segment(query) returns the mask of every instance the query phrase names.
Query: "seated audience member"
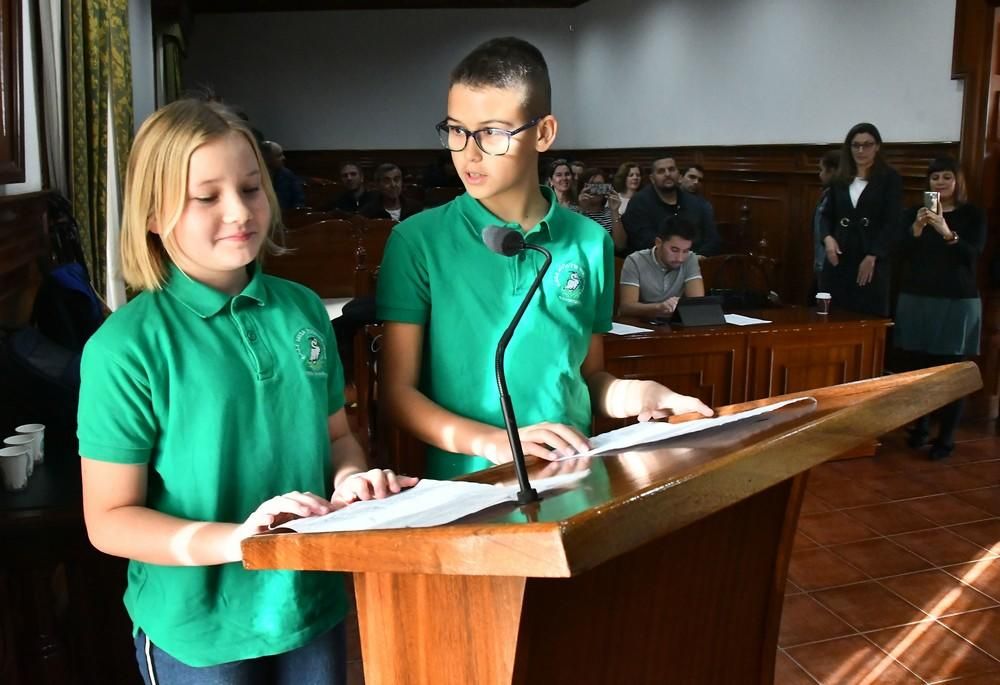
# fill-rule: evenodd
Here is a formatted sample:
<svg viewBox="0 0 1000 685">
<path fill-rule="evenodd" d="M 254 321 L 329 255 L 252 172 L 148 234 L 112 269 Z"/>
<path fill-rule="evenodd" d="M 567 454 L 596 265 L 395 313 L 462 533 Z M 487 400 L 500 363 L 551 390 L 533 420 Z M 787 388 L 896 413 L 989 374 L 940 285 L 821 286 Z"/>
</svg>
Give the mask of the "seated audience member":
<svg viewBox="0 0 1000 685">
<path fill-rule="evenodd" d="M 691 251 L 695 232 L 694 227 L 683 217 L 670 215 L 664 218 L 653 246 L 633 253 L 626 258 L 621 272 L 618 315 L 642 317 L 669 317 L 674 311 L 681 296 L 692 297 L 704 297 L 705 291 L 697 255 Z"/>
<path fill-rule="evenodd" d="M 359 214 L 368 218 L 389 218 L 397 222 L 401 221 L 421 211 L 421 207 L 411 200 L 402 196 L 403 183 L 401 170 L 397 165 L 390 163 L 385 163 L 375 169 L 375 180 L 379 193 L 359 210 Z"/>
<path fill-rule="evenodd" d="M 628 203 L 635 194 L 642 187 L 642 173 L 640 165 L 636 162 L 628 161 L 620 165 L 612 181 L 613 186 L 618 193 L 621 203 L 619 211 L 623 214 L 627 209 Z"/>
<path fill-rule="evenodd" d="M 608 193 L 600 193 L 596 186 L 600 184 L 607 184 L 606 177 L 600 169 L 592 168 L 584 171 L 581 176 L 582 185 L 576 211 L 600 224 L 612 237 L 617 252 L 623 251 L 626 247 L 626 237 L 619 212 L 620 200 L 617 193 L 613 189 Z"/>
<path fill-rule="evenodd" d="M 704 204 L 709 214 L 711 223 L 715 226 L 715 218 L 714 207 L 709 200 L 705 197 L 703 192 L 704 170 L 700 165 L 694 164 L 688 166 L 684 173 L 680 178 L 680 186 L 684 190 L 700 199 Z"/>
<path fill-rule="evenodd" d="M 840 163 L 840 150 L 829 150 L 821 159 L 819 165 L 819 177 L 822 187 L 822 193 L 814 211 L 813 222 L 813 266 L 818 290 L 818 283 L 826 258 L 826 250 L 822 238 L 822 214 L 829 200 L 830 187 L 836 176 Z"/>
<path fill-rule="evenodd" d="M 262 152 L 271 177 L 273 188 L 281 210 L 305 207 L 305 198 L 301 180 L 291 171 L 285 167 L 285 158 L 282 147 L 274 141 L 265 141 L 262 148 Z"/>
<path fill-rule="evenodd" d="M 587 167 L 584 162 L 578 160 L 570 161 L 570 166 L 574 188 L 578 195 L 581 186 L 581 176 Z"/>
<path fill-rule="evenodd" d="M 550 164 L 548 176 L 548 185 L 553 189 L 557 203 L 565 208 L 576 209 L 577 195 L 571 167 L 565 159 L 558 159 Z"/>
<path fill-rule="evenodd" d="M 354 213 L 370 202 L 376 201 L 379 194 L 374 191 L 365 190 L 364 175 L 359 165 L 350 161 L 342 165 L 340 169 L 340 179 L 345 188 L 344 192 L 338 197 L 335 203 L 335 208 L 342 211 Z"/>
<path fill-rule="evenodd" d="M 718 254 L 721 242 L 711 211 L 703 201 L 679 187 L 679 172 L 673 157 L 668 154 L 654 161 L 650 178 L 652 183 L 634 195 L 623 217 L 623 222 L 627 238 L 627 251 L 633 252 L 651 247 L 664 218 L 668 216 L 683 216 L 694 228 L 693 251 L 702 256 Z"/>
<path fill-rule="evenodd" d="M 441 153 L 436 157 L 434 162 L 425 170 L 422 180 L 422 184 L 424 188 L 444 187 L 451 188 L 464 188 L 460 178 L 459 178 L 449 152 L 446 151 Z"/>
</svg>

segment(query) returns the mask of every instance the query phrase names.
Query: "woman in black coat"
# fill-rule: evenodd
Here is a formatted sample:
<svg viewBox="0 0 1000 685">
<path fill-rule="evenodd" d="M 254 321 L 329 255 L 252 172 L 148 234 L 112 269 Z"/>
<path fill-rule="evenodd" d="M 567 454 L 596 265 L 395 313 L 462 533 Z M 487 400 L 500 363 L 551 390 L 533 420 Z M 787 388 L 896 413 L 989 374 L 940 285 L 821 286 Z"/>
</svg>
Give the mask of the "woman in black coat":
<svg viewBox="0 0 1000 685">
<path fill-rule="evenodd" d="M 894 345 L 904 351 L 908 368 L 922 368 L 961 361 L 979 354 L 982 317 L 981 301 L 977 287 L 976 267 L 986 241 L 986 220 L 982 210 L 966 201 L 964 180 L 956 162 L 950 158 L 938 158 L 930 163 L 927 174 L 928 190 L 940 193 L 940 212 L 921 206 L 908 209 L 903 218 L 904 233 L 901 244 L 903 274 L 896 314 Z M 954 447 L 954 430 L 958 425 L 964 400 L 959 399 L 936 412 L 940 422 L 939 433 L 931 448 L 930 457 L 935 460 L 947 457 Z M 923 416 L 910 430 L 910 446 L 916 448 L 922 447 L 929 439 L 930 416 Z"/>
<path fill-rule="evenodd" d="M 860 123 L 850 129 L 842 146 L 838 176 L 831 186 L 829 200 L 823 210 L 820 228 L 826 256 L 820 279 L 820 287 L 831 294 L 833 308 L 871 315 L 889 317 L 889 251 L 898 234 L 902 197 L 902 183 L 899 174 L 885 163 L 880 152 L 882 140 L 877 128 L 869 123 Z"/>
</svg>

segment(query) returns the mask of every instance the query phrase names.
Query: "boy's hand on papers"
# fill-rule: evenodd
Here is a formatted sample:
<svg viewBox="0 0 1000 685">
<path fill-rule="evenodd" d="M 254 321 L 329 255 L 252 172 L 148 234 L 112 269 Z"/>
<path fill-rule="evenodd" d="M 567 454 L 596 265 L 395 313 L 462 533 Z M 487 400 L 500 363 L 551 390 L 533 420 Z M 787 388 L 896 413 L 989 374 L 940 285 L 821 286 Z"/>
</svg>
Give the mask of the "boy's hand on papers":
<svg viewBox="0 0 1000 685">
<path fill-rule="evenodd" d="M 403 489 L 414 486 L 419 479 L 414 477 L 399 475 L 389 469 L 371 469 L 368 471 L 355 473 L 342 480 L 335 490 L 330 499 L 331 509 L 339 509 L 355 501 L 360 501 L 384 498 L 399 492 Z"/>
<path fill-rule="evenodd" d="M 228 538 L 225 554 L 228 561 L 238 561 L 242 559 L 240 543 L 243 539 L 259 533 L 267 532 L 270 526 L 296 518 L 323 515 L 331 512 L 335 508 L 329 500 L 309 492 L 292 491 L 272 498 L 263 503 L 241 524 L 233 532 Z"/>
<path fill-rule="evenodd" d="M 554 460 L 564 456 L 570 456 L 590 449 L 590 444 L 586 437 L 574 428 L 564 424 L 544 422 L 518 428 L 524 455 L 549 460 Z M 482 455 L 496 464 L 510 462 L 513 458 L 506 429 L 494 429 L 485 443 Z"/>
<path fill-rule="evenodd" d="M 641 407 L 637 417 L 639 421 L 643 422 L 678 414 L 696 413 L 706 417 L 712 416 L 715 412 L 696 397 L 681 395 L 654 381 L 639 381 L 642 385 L 640 394 L 641 400 Z"/>
</svg>

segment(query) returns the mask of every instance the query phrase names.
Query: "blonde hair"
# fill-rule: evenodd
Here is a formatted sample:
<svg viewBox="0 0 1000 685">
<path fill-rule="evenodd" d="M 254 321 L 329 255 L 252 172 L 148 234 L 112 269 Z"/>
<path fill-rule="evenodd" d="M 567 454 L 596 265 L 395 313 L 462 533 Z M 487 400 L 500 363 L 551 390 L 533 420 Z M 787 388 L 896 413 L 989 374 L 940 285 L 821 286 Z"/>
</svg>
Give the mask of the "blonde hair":
<svg viewBox="0 0 1000 685">
<path fill-rule="evenodd" d="M 272 252 L 281 251 L 272 239 L 281 224 L 281 213 L 262 154 L 253 135 L 243 120 L 221 103 L 188 98 L 175 101 L 152 114 L 139 129 L 129 156 L 125 182 L 121 234 L 121 257 L 123 278 L 132 289 L 160 290 L 166 281 L 172 232 L 180 220 L 186 201 L 190 158 L 200 146 L 235 133 L 243 136 L 252 149 L 260 171 L 260 181 L 271 211 L 268 237 L 262 249 Z M 158 228 L 158 234 L 149 230 L 154 223 Z"/>
</svg>

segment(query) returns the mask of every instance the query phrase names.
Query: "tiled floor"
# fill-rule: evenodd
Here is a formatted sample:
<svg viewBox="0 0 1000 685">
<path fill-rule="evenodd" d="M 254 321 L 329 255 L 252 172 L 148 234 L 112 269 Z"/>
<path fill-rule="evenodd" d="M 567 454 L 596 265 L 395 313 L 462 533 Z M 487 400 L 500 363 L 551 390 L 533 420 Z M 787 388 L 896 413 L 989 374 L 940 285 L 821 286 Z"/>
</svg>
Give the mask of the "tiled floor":
<svg viewBox="0 0 1000 685">
<path fill-rule="evenodd" d="M 993 423 L 964 425 L 953 456 L 938 464 L 906 447 L 902 431 L 885 437 L 876 457 L 827 463 L 811 472 L 790 568 L 780 634 L 775 685 L 870 685 L 945 683 L 960 685 L 1000 685 L 1000 439 L 993 434 Z"/>
<path fill-rule="evenodd" d="M 777 657 L 775 685 L 876 685 L 946 683 L 958 685 L 1000 685 L 1000 440 L 989 423 L 963 426 L 954 454 L 947 460 L 935 463 L 906 447 L 902 431 L 885 437 L 876 457 L 834 462 L 818 467 L 811 475 L 790 568 Z M 348 617 L 349 685 L 364 685 L 355 615 Z"/>
</svg>

